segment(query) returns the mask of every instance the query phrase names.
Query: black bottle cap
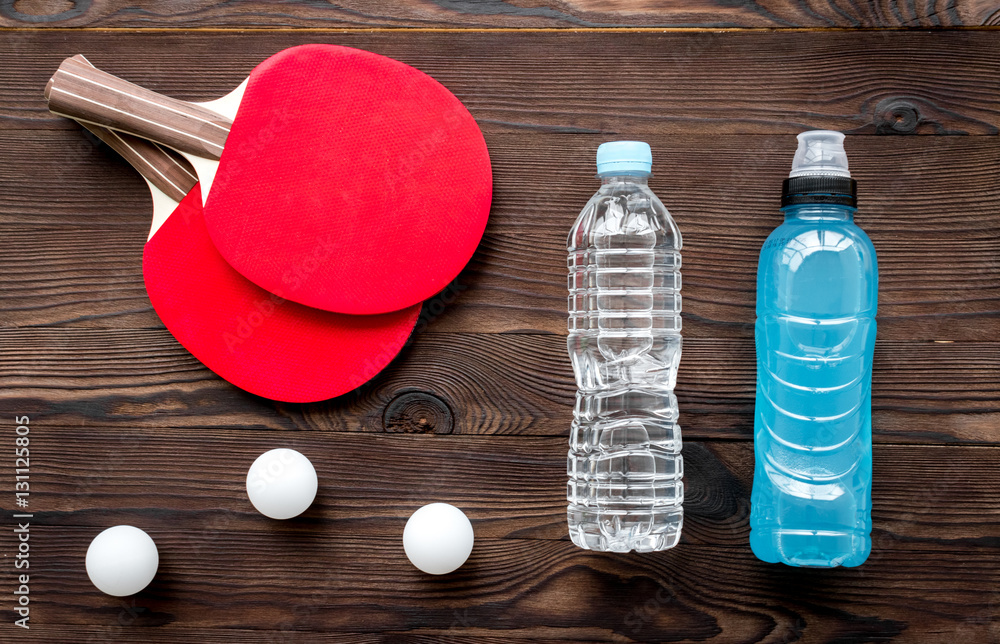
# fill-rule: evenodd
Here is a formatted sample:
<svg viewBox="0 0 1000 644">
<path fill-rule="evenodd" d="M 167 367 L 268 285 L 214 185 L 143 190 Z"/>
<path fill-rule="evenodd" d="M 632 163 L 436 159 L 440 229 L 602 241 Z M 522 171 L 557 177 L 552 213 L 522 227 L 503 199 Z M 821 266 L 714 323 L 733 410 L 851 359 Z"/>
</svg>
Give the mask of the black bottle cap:
<svg viewBox="0 0 1000 644">
<path fill-rule="evenodd" d="M 806 176 L 792 177 L 784 180 L 781 207 L 804 204 L 824 204 L 841 205 L 853 207 L 857 207 L 857 184 L 853 178 L 848 177 L 825 175 Z"/>
</svg>

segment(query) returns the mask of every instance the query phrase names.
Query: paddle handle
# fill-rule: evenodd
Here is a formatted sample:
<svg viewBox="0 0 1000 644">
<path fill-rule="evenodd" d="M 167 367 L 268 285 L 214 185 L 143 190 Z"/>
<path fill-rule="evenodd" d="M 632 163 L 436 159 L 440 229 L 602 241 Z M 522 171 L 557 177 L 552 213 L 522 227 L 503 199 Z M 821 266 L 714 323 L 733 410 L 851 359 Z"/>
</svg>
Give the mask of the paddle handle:
<svg viewBox="0 0 1000 644">
<path fill-rule="evenodd" d="M 147 180 L 172 200 L 180 203 L 197 182 L 194 168 L 182 157 L 168 152 L 155 143 L 131 135 L 97 126 L 83 121 L 81 124 L 120 155 Z"/>
<path fill-rule="evenodd" d="M 199 105 L 167 97 L 128 82 L 95 68 L 82 55 L 65 59 L 46 86 L 45 93 L 51 112 L 149 139 L 180 151 L 208 159 L 219 159 L 232 123 L 228 118 Z"/>
</svg>

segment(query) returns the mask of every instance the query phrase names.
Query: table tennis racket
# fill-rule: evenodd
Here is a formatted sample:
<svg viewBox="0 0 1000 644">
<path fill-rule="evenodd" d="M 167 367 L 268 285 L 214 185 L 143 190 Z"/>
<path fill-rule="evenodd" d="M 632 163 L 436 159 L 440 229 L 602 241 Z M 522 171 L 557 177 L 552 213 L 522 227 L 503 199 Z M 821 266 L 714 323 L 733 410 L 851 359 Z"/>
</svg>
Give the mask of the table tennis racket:
<svg viewBox="0 0 1000 644">
<path fill-rule="evenodd" d="M 231 94 L 214 102 L 197 104 L 165 97 L 94 69 L 84 61 L 69 58 L 59 68 L 45 91 L 53 112 L 149 138 L 184 153 L 197 170 L 205 196 L 204 215 L 211 238 L 225 259 L 238 271 L 263 288 L 300 303 L 341 313 L 370 314 L 398 310 L 429 298 L 447 285 L 469 261 L 484 232 L 492 196 L 491 166 L 484 139 L 473 117 L 453 94 L 427 74 L 393 59 L 353 48 L 316 44 L 289 48 L 268 58 Z"/>
<path fill-rule="evenodd" d="M 151 142 L 90 124 L 84 126 L 121 155 L 146 179 L 153 197 L 154 212 L 152 229 L 143 253 L 143 277 L 151 303 L 171 334 L 207 367 L 236 386 L 263 397 L 288 402 L 312 402 L 339 396 L 370 380 L 390 362 L 405 344 L 418 318 L 420 306 L 382 315 L 358 316 L 337 314 L 292 303 L 264 290 L 242 277 L 221 257 L 209 237 L 202 214 L 201 196 L 191 167 Z"/>
</svg>

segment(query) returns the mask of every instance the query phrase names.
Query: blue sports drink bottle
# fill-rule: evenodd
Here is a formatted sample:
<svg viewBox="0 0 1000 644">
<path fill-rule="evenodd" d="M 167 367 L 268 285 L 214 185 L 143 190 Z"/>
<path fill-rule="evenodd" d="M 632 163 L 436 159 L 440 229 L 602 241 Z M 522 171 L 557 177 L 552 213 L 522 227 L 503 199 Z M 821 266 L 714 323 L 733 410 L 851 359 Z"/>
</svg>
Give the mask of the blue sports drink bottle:
<svg viewBox="0 0 1000 644">
<path fill-rule="evenodd" d="M 828 131 L 800 133 L 792 171 L 783 188 L 782 205 L 785 221 L 767 239 L 759 257 L 755 335 L 757 359 L 757 382 L 754 431 L 755 467 L 751 504 L 751 549 L 760 560 L 795 566 L 828 567 L 861 565 L 870 554 L 872 458 L 871 417 L 871 372 L 876 333 L 877 285 L 877 259 L 871 240 L 853 221 L 856 210 L 856 183 L 850 176 L 841 133 Z"/>
</svg>

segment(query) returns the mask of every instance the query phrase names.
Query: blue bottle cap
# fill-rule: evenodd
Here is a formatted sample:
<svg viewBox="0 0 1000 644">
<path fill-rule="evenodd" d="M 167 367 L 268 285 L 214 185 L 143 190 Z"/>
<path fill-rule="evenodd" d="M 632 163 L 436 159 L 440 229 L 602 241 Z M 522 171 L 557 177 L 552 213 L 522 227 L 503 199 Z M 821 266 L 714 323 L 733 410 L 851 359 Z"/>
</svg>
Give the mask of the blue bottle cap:
<svg viewBox="0 0 1000 644">
<path fill-rule="evenodd" d="M 651 170 L 652 158 L 650 146 L 646 142 L 634 141 L 614 141 L 601 144 L 598 148 L 596 157 L 598 174 L 629 173 L 638 173 L 649 174 Z"/>
</svg>

